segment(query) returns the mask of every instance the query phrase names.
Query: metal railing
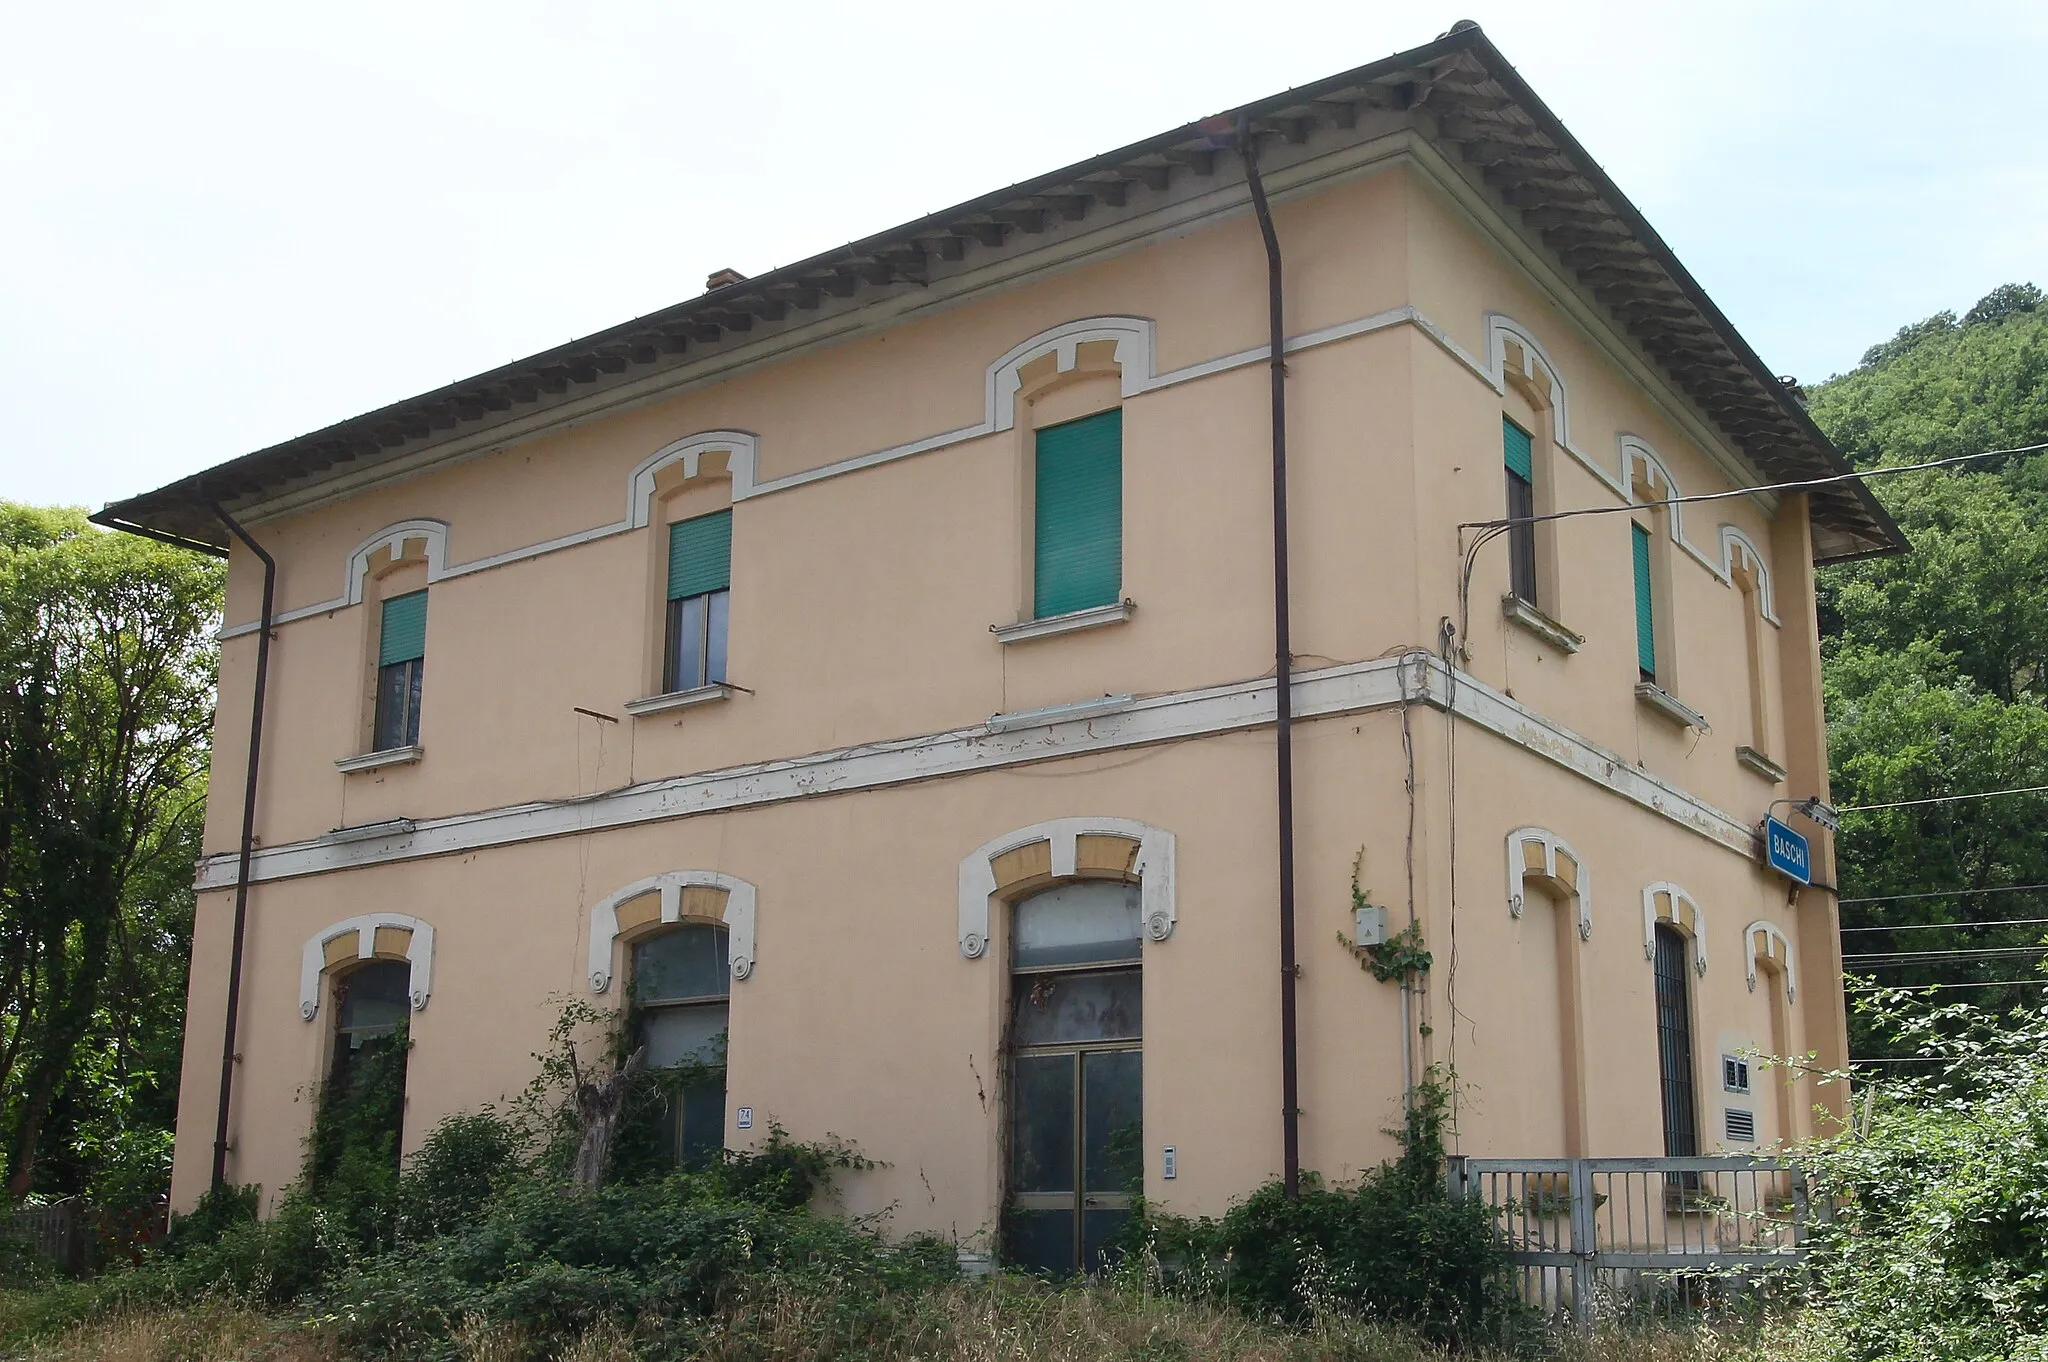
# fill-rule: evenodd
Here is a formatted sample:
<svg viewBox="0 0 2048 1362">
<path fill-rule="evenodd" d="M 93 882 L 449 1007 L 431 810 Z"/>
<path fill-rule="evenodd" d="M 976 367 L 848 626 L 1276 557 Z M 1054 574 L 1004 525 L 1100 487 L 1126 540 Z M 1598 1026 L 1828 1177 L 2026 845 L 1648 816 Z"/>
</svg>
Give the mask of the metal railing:
<svg viewBox="0 0 2048 1362">
<path fill-rule="evenodd" d="M 5 1230 L 26 1242 L 32 1250 L 67 1272 L 75 1274 L 84 1271 L 89 1251 L 90 1231 L 83 1203 L 75 1197 L 47 1204 L 20 1208 L 6 1213 L 12 1221 Z"/>
<path fill-rule="evenodd" d="M 1813 1217 L 1805 1176 L 1792 1161 L 1766 1157 L 1723 1156 L 1688 1158 L 1507 1159 L 1452 1157 L 1449 1172 L 1452 1195 L 1484 1201 L 1530 1302 L 1587 1328 L 1600 1316 L 1635 1310 L 1698 1309 L 1739 1298 L 1777 1271 L 1800 1264 Z"/>
</svg>

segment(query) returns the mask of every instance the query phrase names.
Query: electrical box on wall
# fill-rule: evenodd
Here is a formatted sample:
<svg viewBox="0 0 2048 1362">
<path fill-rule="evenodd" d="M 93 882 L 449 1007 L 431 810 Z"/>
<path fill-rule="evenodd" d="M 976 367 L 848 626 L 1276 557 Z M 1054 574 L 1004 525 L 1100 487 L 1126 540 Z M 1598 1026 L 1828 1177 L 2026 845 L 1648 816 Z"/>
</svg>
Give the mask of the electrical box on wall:
<svg viewBox="0 0 2048 1362">
<path fill-rule="evenodd" d="M 1355 928 L 1354 944 L 1361 947 L 1383 945 L 1387 938 L 1387 910 L 1384 906 L 1368 905 L 1354 909 Z"/>
</svg>

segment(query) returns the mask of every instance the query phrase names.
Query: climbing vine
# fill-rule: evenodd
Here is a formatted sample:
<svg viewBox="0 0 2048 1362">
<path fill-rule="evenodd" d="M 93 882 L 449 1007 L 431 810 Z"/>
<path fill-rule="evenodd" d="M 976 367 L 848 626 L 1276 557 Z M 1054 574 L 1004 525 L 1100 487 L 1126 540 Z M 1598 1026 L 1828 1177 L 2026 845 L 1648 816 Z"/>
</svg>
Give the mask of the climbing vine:
<svg viewBox="0 0 2048 1362">
<path fill-rule="evenodd" d="M 1359 960 L 1361 967 L 1382 982 L 1390 982 L 1429 971 L 1433 963 L 1432 953 L 1425 948 L 1419 922 L 1411 922 L 1407 927 L 1387 935 L 1381 943 L 1361 945 L 1341 931 L 1337 934 L 1339 942 Z M 1370 890 L 1362 886 L 1362 868 L 1365 852 L 1362 846 L 1352 866 L 1351 895 L 1354 911 L 1378 907 L 1384 915 L 1386 908 L 1370 903 Z"/>
</svg>

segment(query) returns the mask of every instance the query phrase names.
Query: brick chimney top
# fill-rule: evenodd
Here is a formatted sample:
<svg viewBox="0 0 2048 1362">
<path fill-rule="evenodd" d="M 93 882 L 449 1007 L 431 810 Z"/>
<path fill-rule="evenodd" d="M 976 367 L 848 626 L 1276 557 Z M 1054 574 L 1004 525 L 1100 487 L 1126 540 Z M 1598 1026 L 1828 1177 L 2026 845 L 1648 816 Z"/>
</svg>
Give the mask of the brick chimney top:
<svg viewBox="0 0 2048 1362">
<path fill-rule="evenodd" d="M 748 277 L 735 269 L 722 268 L 713 272 L 706 278 L 706 292 L 743 281 Z"/>
</svg>

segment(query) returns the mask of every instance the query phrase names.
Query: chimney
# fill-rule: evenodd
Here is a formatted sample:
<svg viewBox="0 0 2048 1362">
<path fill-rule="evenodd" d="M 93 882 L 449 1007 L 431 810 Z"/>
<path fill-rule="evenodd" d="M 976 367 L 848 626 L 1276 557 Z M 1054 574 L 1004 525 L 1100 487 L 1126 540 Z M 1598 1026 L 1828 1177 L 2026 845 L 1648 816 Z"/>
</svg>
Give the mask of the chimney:
<svg viewBox="0 0 2048 1362">
<path fill-rule="evenodd" d="M 747 276 L 732 268 L 722 268 L 713 272 L 707 277 L 705 287 L 707 292 L 745 281 Z"/>
</svg>

